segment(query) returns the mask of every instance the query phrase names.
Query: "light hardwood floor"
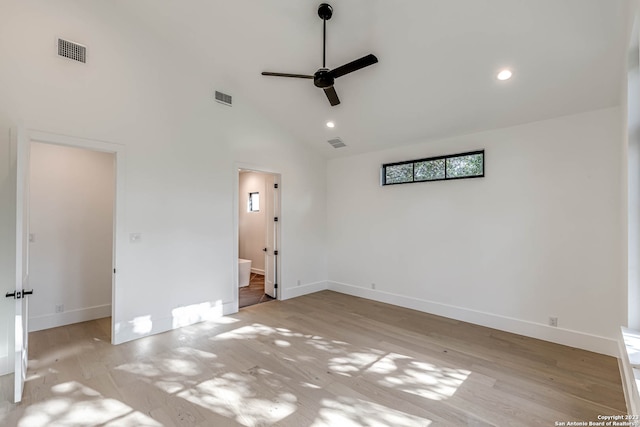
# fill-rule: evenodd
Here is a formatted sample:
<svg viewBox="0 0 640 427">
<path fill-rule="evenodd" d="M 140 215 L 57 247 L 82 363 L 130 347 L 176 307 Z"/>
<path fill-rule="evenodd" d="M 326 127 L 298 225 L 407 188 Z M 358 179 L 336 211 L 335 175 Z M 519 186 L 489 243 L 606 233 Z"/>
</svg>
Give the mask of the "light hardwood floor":
<svg viewBox="0 0 640 427">
<path fill-rule="evenodd" d="M 324 291 L 290 300 L 259 304 L 213 322 L 202 323 L 117 346 L 109 345 L 110 318 L 31 333 L 30 365 L 23 403 L 0 412 L 0 426 L 230 426 L 425 426 L 554 426 L 556 421 L 597 421 L 597 415 L 624 414 L 625 406 L 616 359 L 592 353 L 328 291 Z"/>
</svg>

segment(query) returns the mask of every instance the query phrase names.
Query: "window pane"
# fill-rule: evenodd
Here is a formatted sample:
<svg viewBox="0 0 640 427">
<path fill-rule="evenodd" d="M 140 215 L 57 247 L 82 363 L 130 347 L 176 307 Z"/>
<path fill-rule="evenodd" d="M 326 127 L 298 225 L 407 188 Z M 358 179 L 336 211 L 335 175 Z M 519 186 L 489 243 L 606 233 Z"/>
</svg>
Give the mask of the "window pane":
<svg viewBox="0 0 640 427">
<path fill-rule="evenodd" d="M 437 160 L 417 162 L 416 161 L 414 169 L 414 181 L 424 181 L 440 179 L 445 179 L 445 159 L 439 159 Z"/>
<path fill-rule="evenodd" d="M 253 193 L 249 193 L 249 212 L 258 212 L 260 208 L 259 203 L 259 195 L 258 191 Z"/>
<path fill-rule="evenodd" d="M 413 166 L 412 162 L 407 164 L 395 165 L 385 167 L 385 183 L 387 184 L 402 183 L 413 182 Z"/>
<path fill-rule="evenodd" d="M 448 157 L 446 166 L 447 170 L 447 178 L 452 178 L 474 176 L 478 176 L 483 175 L 483 153 L 449 158 Z"/>
</svg>

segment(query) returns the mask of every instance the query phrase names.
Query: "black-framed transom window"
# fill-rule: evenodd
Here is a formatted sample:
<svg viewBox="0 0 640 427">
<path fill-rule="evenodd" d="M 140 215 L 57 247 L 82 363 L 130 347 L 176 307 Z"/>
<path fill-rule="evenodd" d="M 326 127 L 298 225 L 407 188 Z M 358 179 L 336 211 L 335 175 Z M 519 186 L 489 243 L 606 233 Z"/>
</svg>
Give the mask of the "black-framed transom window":
<svg viewBox="0 0 640 427">
<path fill-rule="evenodd" d="M 438 181 L 456 179 L 479 178 L 484 176 L 485 169 L 484 162 L 484 150 L 475 151 L 406 161 L 386 164 L 382 164 L 382 185 L 390 185 L 430 181 Z"/>
</svg>

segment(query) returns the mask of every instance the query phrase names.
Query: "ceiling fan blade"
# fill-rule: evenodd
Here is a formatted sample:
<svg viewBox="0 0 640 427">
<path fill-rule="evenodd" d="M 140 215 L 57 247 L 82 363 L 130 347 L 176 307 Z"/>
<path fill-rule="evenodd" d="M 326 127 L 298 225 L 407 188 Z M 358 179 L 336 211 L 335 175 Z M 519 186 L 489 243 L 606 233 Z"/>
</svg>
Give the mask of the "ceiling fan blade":
<svg viewBox="0 0 640 427">
<path fill-rule="evenodd" d="M 334 69 L 329 72 L 332 77 L 337 78 L 347 74 L 377 63 L 378 61 L 377 57 L 372 54 L 370 54 L 356 60 Z"/>
<path fill-rule="evenodd" d="M 331 87 L 325 88 L 323 89 L 332 107 L 333 106 L 340 104 L 340 101 L 334 87 L 330 86 Z"/>
<path fill-rule="evenodd" d="M 312 79 L 315 77 L 312 75 L 293 74 L 287 73 L 264 72 L 263 72 L 261 74 L 265 76 L 287 77 L 297 78 Z"/>
</svg>

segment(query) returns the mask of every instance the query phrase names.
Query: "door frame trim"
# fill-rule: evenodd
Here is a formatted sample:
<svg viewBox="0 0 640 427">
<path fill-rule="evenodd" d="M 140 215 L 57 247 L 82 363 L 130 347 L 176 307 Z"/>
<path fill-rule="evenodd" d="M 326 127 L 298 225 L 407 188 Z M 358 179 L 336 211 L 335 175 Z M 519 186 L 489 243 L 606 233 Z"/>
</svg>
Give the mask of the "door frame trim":
<svg viewBox="0 0 640 427">
<path fill-rule="evenodd" d="M 278 251 L 281 251 L 282 222 L 281 218 L 282 196 L 282 173 L 269 167 L 248 163 L 238 162 L 234 162 L 234 166 L 233 171 L 234 175 L 233 182 L 233 227 L 234 233 L 233 246 L 232 285 L 233 307 L 235 313 L 239 311 L 238 263 L 239 243 L 239 180 L 240 170 L 244 170 L 254 172 L 275 175 L 275 181 L 278 185 L 278 191 L 277 204 L 274 208 L 279 218 L 278 225 L 276 228 L 276 240 L 278 244 Z M 282 300 L 282 256 L 280 252 L 276 258 L 276 267 L 278 274 L 278 289 L 276 293 L 276 300 Z"/>
<path fill-rule="evenodd" d="M 124 218 L 125 212 L 125 146 L 120 144 L 98 140 L 58 134 L 37 130 L 27 130 L 25 135 L 30 148 L 31 142 L 36 142 L 73 147 L 114 154 L 115 190 L 113 211 L 113 237 L 112 268 L 117 272 L 117 267 L 120 263 L 120 255 L 124 251 L 122 246 L 125 242 Z M 118 286 L 117 273 L 112 273 L 111 306 L 111 344 L 116 344 L 115 340 L 116 336 L 115 325 L 118 318 L 118 303 L 121 292 Z"/>
</svg>

